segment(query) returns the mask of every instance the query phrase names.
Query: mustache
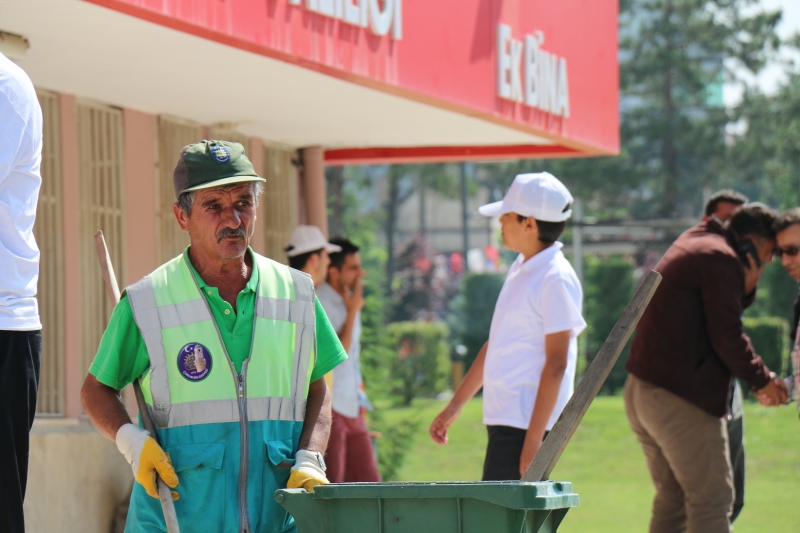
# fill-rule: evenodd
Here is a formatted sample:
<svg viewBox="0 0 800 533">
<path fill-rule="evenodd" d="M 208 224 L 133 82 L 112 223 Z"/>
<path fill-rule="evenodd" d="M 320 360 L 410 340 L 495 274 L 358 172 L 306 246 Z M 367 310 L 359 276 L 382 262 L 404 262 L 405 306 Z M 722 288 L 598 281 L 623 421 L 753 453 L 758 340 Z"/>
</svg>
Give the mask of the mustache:
<svg viewBox="0 0 800 533">
<path fill-rule="evenodd" d="M 223 238 L 234 237 L 239 237 L 244 239 L 246 237 L 246 233 L 243 227 L 241 226 L 235 229 L 225 228 L 218 233 L 216 237 L 218 244 Z"/>
</svg>

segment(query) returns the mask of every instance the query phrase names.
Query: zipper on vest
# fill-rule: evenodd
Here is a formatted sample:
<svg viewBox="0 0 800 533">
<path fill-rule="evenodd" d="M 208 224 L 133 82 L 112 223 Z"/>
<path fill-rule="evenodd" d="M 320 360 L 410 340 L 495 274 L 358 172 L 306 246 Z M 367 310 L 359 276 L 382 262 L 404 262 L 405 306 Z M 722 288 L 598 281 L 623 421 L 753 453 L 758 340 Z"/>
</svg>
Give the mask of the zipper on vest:
<svg viewBox="0 0 800 533">
<path fill-rule="evenodd" d="M 251 533 L 249 518 L 247 496 L 247 491 L 249 460 L 249 441 L 246 388 L 246 374 L 247 360 L 242 364 L 242 370 L 241 374 L 237 373 L 233 364 L 231 366 L 237 385 L 237 399 L 240 417 L 240 466 L 238 488 L 239 520 L 241 533 Z"/>
<path fill-rule="evenodd" d="M 251 341 L 250 353 L 242 365 L 242 373 L 238 373 L 228 353 L 217 323 L 213 316 L 210 306 L 191 271 L 188 255 L 184 252 L 184 258 L 189 274 L 195 285 L 211 317 L 221 345 L 233 375 L 235 384 L 240 417 L 240 466 L 238 488 L 239 533 L 252 533 L 249 518 L 247 496 L 247 489 L 249 458 L 248 424 L 246 386 L 246 372 L 248 363 L 251 357 L 255 338 L 258 296 L 260 292 L 260 280 L 256 292 L 253 325 L 253 334 Z M 254 261 L 253 269 L 258 268 Z"/>
</svg>

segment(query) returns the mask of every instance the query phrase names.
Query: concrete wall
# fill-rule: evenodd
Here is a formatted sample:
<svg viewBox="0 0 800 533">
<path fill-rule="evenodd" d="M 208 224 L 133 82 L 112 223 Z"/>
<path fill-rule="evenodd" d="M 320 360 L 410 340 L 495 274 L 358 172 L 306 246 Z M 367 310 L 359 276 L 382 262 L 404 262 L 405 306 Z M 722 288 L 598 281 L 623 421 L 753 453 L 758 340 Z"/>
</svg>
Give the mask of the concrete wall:
<svg viewBox="0 0 800 533">
<path fill-rule="evenodd" d="M 114 444 L 98 433 L 88 421 L 73 419 L 36 419 L 31 436 L 30 463 L 25 505 L 26 533 L 110 533 L 115 507 L 127 497 L 133 481 L 132 470 Z"/>
</svg>

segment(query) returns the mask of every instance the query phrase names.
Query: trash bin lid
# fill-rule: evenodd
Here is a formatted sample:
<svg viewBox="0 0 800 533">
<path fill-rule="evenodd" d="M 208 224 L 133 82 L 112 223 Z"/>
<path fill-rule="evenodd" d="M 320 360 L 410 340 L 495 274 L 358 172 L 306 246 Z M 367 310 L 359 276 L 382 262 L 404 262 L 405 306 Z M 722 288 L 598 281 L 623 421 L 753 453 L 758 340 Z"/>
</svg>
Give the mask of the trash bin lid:
<svg viewBox="0 0 800 533">
<path fill-rule="evenodd" d="M 316 486 L 313 493 L 313 499 L 412 499 L 416 498 L 427 499 L 463 499 L 468 498 L 480 500 L 513 509 L 553 509 L 579 506 L 579 495 L 572 492 L 572 484 L 568 482 L 538 482 L 498 481 L 494 482 L 432 482 L 428 483 L 416 482 L 390 483 L 345 483 Z"/>
</svg>

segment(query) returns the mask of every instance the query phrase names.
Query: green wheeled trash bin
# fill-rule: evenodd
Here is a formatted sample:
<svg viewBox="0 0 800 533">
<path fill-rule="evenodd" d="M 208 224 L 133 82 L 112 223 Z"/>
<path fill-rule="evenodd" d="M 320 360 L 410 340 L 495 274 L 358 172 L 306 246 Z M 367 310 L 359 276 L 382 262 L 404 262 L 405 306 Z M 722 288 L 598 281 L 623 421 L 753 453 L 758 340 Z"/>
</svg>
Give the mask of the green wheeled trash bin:
<svg viewBox="0 0 800 533">
<path fill-rule="evenodd" d="M 284 489 L 276 492 L 275 499 L 294 516 L 299 533 L 555 533 L 570 507 L 579 506 L 579 496 L 573 492 L 570 482 L 513 482 L 376 483 L 348 483 L 317 486 L 312 494 L 302 489 Z"/>
</svg>

